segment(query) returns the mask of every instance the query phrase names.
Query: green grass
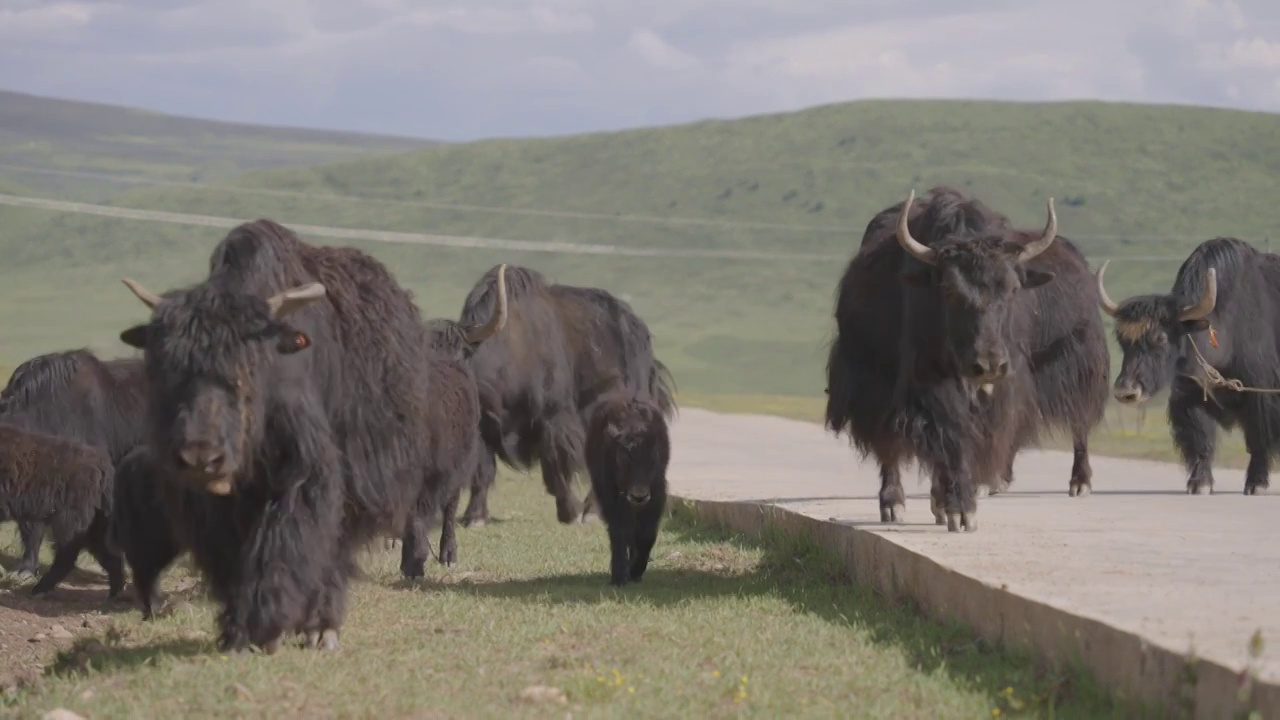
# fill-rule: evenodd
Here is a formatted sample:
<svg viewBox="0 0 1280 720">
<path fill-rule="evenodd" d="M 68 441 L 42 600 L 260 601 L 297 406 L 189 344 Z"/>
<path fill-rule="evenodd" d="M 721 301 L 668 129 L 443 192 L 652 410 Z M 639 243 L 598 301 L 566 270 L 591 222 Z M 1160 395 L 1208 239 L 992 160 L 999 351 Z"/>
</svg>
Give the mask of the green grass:
<svg viewBox="0 0 1280 720">
<path fill-rule="evenodd" d="M 340 652 L 330 655 L 286 645 L 275 657 L 252 654 L 221 656 L 215 651 L 212 606 L 191 593 L 175 592 L 173 614 L 145 625 L 134 611 L 115 615 L 109 628 L 82 635 L 42 682 L 15 695 L 4 712 L 34 718 L 59 705 L 92 717 L 566 717 L 822 717 L 845 716 L 907 718 L 992 717 L 993 708 L 1013 717 L 1134 718 L 1139 711 L 1102 692 L 1079 670 L 1040 668 L 1027 658 L 990 647 L 956 626 L 936 625 L 853 584 L 841 563 L 802 539 L 773 536 L 762 542 L 699 527 L 686 509 L 666 521 L 644 581 L 619 591 L 607 586 L 607 540 L 601 525 L 560 526 L 538 480 L 503 477 L 493 502 L 496 524 L 460 532 L 460 565 L 447 571 L 431 564 L 427 581 L 407 586 L 396 571 L 397 553 L 378 550 L 364 564 L 369 578 L 355 585 Z M 521 690 L 537 684 L 560 688 L 567 702 L 535 705 L 520 699 Z M 176 571 L 167 583 L 191 584 Z"/>
<path fill-rule="evenodd" d="M 425 140 L 353 133 L 221 122 L 181 117 L 103 104 L 58 99 L 0 90 L 0 181 L 6 178 L 66 197 L 96 199 L 111 196 L 120 189 L 72 175 L 36 174 L 15 169 L 25 167 L 77 172 L 126 173 L 153 180 L 181 181 L 226 179 L 249 170 L 287 166 L 303 166 L 408 150 L 431 144 Z"/>
</svg>

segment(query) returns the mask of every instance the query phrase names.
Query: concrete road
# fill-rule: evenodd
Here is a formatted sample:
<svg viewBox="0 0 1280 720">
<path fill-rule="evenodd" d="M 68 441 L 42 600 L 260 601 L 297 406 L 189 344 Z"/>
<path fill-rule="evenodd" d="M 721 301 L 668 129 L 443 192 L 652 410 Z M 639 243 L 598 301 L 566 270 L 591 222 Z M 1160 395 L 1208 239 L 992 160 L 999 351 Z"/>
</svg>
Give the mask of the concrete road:
<svg viewBox="0 0 1280 720">
<path fill-rule="evenodd" d="M 889 525 L 879 522 L 877 468 L 871 460 L 860 462 L 845 440 L 825 433 L 821 426 L 765 416 L 726 415 L 688 407 L 673 423 L 672 492 L 694 499 L 751 501 L 776 505 L 820 519 L 858 526 L 927 556 L 950 569 L 1041 602 L 1130 631 L 1180 652 L 1188 650 L 1236 669 L 1244 666 L 1249 638 L 1260 628 L 1267 645 L 1259 675 L 1266 681 L 1280 681 L 1280 517 L 1280 499 L 1276 495 L 1243 497 L 1243 470 L 1217 469 L 1213 496 L 1186 496 L 1184 471 L 1178 465 L 1093 456 L 1093 494 L 1079 499 L 1066 495 L 1072 455 L 1054 451 L 1025 451 L 1015 463 L 1015 482 L 1008 492 L 979 501 L 979 529 L 974 533 L 949 533 L 932 522 L 926 480 L 915 481 L 914 467 L 902 477 L 908 493 L 906 524 Z"/>
</svg>

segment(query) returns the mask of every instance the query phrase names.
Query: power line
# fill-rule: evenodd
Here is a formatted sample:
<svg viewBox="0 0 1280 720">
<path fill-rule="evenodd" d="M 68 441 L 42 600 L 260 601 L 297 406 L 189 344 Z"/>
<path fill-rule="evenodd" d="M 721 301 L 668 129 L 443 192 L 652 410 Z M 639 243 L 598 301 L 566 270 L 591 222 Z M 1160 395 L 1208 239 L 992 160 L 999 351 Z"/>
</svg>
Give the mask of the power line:
<svg viewBox="0 0 1280 720">
<path fill-rule="evenodd" d="M 192 181 L 164 180 L 122 174 L 32 167 L 0 162 L 0 169 L 36 174 L 69 177 L 127 184 L 193 189 L 239 194 L 270 196 L 314 200 L 338 201 L 351 203 L 515 215 L 713 227 L 846 234 L 856 238 L 861 236 L 866 228 L 829 225 L 807 225 L 631 214 L 614 214 L 528 208 L 517 208 L 416 200 L 385 199 L 343 194 L 306 192 L 263 188 L 250 188 L 216 185 Z M 1115 235 L 1072 236 L 1072 240 L 1079 242 L 1091 241 L 1110 242 L 1125 240 L 1147 242 L 1199 242 L 1208 238 L 1193 237 Z"/>
</svg>

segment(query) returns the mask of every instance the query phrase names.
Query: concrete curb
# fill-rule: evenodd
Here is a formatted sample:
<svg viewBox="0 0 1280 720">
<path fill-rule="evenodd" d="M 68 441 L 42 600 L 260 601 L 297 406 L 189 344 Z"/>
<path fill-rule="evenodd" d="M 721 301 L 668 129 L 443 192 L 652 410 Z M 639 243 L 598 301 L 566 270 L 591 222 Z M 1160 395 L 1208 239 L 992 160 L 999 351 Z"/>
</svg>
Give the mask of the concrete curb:
<svg viewBox="0 0 1280 720">
<path fill-rule="evenodd" d="M 672 494 L 672 499 L 688 507 L 701 522 L 758 538 L 767 530 L 809 538 L 844 561 L 852 576 L 890 598 L 908 597 L 933 619 L 960 621 L 985 640 L 1028 652 L 1057 667 L 1077 660 L 1090 670 L 1099 684 L 1124 696 L 1163 706 L 1174 716 L 1222 720 L 1246 716 L 1237 697 L 1242 671 L 1162 645 L 1125 629 L 1010 592 L 955 571 L 880 534 L 808 516 L 771 505 L 745 502 L 699 500 Z M 1280 719 L 1280 685 L 1256 680 L 1249 705 L 1265 719 Z"/>
</svg>

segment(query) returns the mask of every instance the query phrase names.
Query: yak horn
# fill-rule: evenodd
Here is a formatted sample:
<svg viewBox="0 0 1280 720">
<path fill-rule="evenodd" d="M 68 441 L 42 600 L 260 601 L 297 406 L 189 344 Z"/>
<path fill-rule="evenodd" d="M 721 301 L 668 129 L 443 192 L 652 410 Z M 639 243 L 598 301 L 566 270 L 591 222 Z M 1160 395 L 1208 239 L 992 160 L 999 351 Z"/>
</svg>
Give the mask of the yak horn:
<svg viewBox="0 0 1280 720">
<path fill-rule="evenodd" d="M 469 344 L 477 344 L 497 333 L 504 327 L 507 319 L 507 299 L 505 283 L 505 264 L 501 264 L 498 269 L 497 278 L 497 307 L 493 315 L 488 322 L 481 326 L 470 330 L 465 338 Z"/>
<path fill-rule="evenodd" d="M 1095 275 L 1100 299 L 1101 308 L 1110 316 L 1114 318 L 1118 310 L 1118 306 L 1109 296 L 1105 288 L 1103 279 L 1105 271 L 1109 263 L 1109 259 L 1100 266 Z"/>
<path fill-rule="evenodd" d="M 276 319 L 284 318 L 294 312 L 308 304 L 325 296 L 327 291 L 321 283 L 312 282 L 278 293 L 267 300 L 268 305 L 271 316 Z"/>
<path fill-rule="evenodd" d="M 1203 318 L 1213 311 L 1216 305 L 1217 285 L 1215 268 L 1209 268 L 1206 275 L 1204 289 L 1199 301 L 1195 305 L 1184 308 L 1180 313 L 1179 320 L 1184 322 L 1198 320 Z"/>
<path fill-rule="evenodd" d="M 1047 206 L 1048 219 L 1043 233 L 1040 239 L 1026 245 L 1019 257 L 1019 262 L 1025 262 L 1034 258 L 1048 249 L 1057 236 L 1057 221 L 1053 197 L 1048 197 Z"/>
<path fill-rule="evenodd" d="M 936 264 L 936 256 L 934 250 L 920 243 L 913 238 L 909 230 L 909 215 L 915 199 L 914 189 L 912 189 L 901 211 L 898 222 L 896 236 L 901 247 L 918 260 L 930 265 Z"/>
<path fill-rule="evenodd" d="M 133 293 L 136 297 L 150 309 L 154 310 L 157 305 L 162 301 L 161 297 L 149 291 L 139 283 L 129 278 L 125 278 L 121 280 Z"/>
</svg>

